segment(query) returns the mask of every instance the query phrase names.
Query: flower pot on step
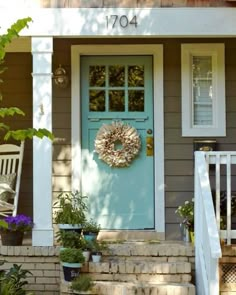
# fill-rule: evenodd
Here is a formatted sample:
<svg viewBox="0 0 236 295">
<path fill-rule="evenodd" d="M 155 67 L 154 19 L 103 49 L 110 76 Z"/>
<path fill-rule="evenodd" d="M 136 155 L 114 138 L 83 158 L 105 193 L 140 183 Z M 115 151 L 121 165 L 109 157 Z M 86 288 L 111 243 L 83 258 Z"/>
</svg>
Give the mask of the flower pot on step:
<svg viewBox="0 0 236 295">
<path fill-rule="evenodd" d="M 85 259 L 85 262 L 89 262 L 90 258 L 90 256 L 91 252 L 88 250 L 83 250 L 83 254 Z"/>
<path fill-rule="evenodd" d="M 4 231 L 0 233 L 1 237 L 2 245 L 9 246 L 21 246 L 23 242 L 24 234 L 24 232 L 18 231 Z"/>
<path fill-rule="evenodd" d="M 81 263 L 68 263 L 64 262 L 62 263 L 64 276 L 65 281 L 71 282 L 73 279 L 79 276 L 82 265 Z"/>
<path fill-rule="evenodd" d="M 95 252 L 97 253 L 92 253 L 92 262 L 98 263 L 101 262 L 102 254 L 101 252 Z"/>
<path fill-rule="evenodd" d="M 82 225 L 78 224 L 77 225 L 67 224 L 59 224 L 59 229 L 62 230 L 69 231 L 73 231 L 78 233 L 81 234 L 82 230 Z"/>
</svg>

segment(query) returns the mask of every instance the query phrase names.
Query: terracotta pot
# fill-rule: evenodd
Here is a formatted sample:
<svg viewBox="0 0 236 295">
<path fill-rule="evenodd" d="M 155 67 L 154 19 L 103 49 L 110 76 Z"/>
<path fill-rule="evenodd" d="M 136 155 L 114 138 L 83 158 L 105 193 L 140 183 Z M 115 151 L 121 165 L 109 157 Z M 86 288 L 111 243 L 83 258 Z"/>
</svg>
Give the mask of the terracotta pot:
<svg viewBox="0 0 236 295">
<path fill-rule="evenodd" d="M 24 234 L 24 232 L 16 231 L 10 231 L 8 232 L 0 232 L 2 245 L 9 246 L 18 246 L 22 245 Z"/>
</svg>

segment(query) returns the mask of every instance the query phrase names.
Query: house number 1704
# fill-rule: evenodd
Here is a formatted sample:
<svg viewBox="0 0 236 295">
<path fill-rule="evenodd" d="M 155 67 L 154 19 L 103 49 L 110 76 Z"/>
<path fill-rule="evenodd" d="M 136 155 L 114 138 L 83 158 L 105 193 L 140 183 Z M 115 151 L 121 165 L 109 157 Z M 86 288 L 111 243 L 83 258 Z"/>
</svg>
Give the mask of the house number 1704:
<svg viewBox="0 0 236 295">
<path fill-rule="evenodd" d="M 131 18 L 129 18 L 125 15 L 120 15 L 122 16 L 116 15 L 108 15 L 110 16 L 106 16 L 106 20 L 107 28 L 111 27 L 112 29 L 118 27 L 126 28 L 130 26 L 134 26 L 136 29 L 138 25 L 137 21 L 137 17 L 136 15 Z"/>
</svg>

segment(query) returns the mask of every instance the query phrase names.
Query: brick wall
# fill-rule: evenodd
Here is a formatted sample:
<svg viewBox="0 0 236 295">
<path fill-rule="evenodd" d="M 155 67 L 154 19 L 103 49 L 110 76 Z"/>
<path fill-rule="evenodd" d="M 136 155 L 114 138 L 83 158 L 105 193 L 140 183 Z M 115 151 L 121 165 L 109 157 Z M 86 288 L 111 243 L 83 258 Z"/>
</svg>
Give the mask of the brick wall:
<svg viewBox="0 0 236 295">
<path fill-rule="evenodd" d="M 60 287 L 60 265 L 58 256 L 59 254 L 59 247 L 43 247 L 21 246 L 16 247 L 10 246 L 0 246 L 0 260 L 5 260 L 4 265 L 0 266 L 0 269 L 9 270 L 13 265 L 13 263 L 20 265 L 22 265 L 22 269 L 26 269 L 30 271 L 33 275 L 28 277 L 28 283 L 27 290 L 34 292 L 34 295 L 58 295 Z"/>
</svg>

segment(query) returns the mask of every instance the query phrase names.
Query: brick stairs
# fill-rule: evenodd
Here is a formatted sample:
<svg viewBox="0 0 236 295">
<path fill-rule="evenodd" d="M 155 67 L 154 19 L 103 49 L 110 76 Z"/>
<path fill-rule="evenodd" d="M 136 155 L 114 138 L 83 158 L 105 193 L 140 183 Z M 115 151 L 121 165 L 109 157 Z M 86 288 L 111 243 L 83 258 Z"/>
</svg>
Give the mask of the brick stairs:
<svg viewBox="0 0 236 295">
<path fill-rule="evenodd" d="M 165 241 L 161 242 L 149 241 L 131 241 L 120 243 L 109 243 L 109 250 L 103 253 L 102 261 L 98 263 L 89 262 L 83 267 L 82 272 L 90 273 L 95 283 L 96 294 L 101 295 L 191 295 L 195 295 L 195 287 L 192 283 L 192 277 L 194 261 L 194 249 L 192 245 L 180 242 L 169 242 Z M 69 283 L 62 280 L 61 287 L 61 295 L 72 294 L 70 292 Z"/>
</svg>

